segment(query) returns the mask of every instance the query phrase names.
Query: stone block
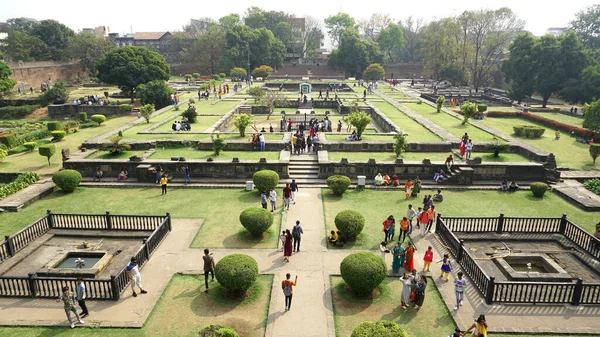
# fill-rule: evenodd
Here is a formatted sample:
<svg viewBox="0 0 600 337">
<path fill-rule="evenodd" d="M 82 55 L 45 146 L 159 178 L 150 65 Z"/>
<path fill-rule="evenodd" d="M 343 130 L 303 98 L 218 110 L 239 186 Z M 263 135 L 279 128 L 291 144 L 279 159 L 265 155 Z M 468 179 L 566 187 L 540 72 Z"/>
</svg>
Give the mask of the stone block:
<svg viewBox="0 0 600 337">
<path fill-rule="evenodd" d="M 427 158 L 426 158 L 421 162 L 425 165 L 432 165 L 431 160 Z"/>
<path fill-rule="evenodd" d="M 475 158 L 471 158 L 467 159 L 466 163 L 470 165 L 477 164 L 481 164 L 482 162 L 482 158 L 480 157 L 473 157 Z"/>
</svg>

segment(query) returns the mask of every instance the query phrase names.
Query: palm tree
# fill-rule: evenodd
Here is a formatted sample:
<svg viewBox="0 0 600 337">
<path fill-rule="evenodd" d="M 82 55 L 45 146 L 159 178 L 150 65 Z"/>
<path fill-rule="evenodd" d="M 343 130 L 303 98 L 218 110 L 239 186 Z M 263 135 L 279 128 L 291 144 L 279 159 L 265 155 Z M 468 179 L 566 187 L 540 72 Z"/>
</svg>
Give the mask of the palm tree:
<svg viewBox="0 0 600 337">
<path fill-rule="evenodd" d="M 127 150 L 131 150 L 131 146 L 128 144 L 123 144 L 119 142 L 124 138 L 121 136 L 114 136 L 109 139 L 110 142 L 103 145 L 102 149 L 103 151 L 107 151 L 111 154 L 113 155 L 117 155 Z"/>
</svg>

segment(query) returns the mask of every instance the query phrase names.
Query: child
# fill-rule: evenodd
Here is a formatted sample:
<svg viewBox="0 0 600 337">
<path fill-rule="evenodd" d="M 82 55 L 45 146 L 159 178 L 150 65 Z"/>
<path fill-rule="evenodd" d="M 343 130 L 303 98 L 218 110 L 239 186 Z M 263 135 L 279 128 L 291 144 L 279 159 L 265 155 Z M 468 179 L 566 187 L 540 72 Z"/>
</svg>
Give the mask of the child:
<svg viewBox="0 0 600 337">
<path fill-rule="evenodd" d="M 430 266 L 432 262 L 433 258 L 432 246 L 429 246 L 427 251 L 425 252 L 424 259 L 424 263 L 423 272 L 427 271 L 428 273 L 430 270 Z"/>
<path fill-rule="evenodd" d="M 284 232 L 283 230 L 280 236 L 280 240 L 282 244 L 280 252 L 284 250 L 284 246 L 286 237 L 286 233 L 284 229 Z"/>
<path fill-rule="evenodd" d="M 455 289 L 456 301 L 456 305 L 454 308 L 455 311 L 458 310 L 461 305 L 462 307 L 462 303 L 464 296 L 464 289 L 466 285 L 466 281 L 463 279 L 463 275 L 462 271 L 457 273 L 458 278 L 454 281 Z"/>
<path fill-rule="evenodd" d="M 451 264 L 450 259 L 448 254 L 444 254 L 443 259 L 437 263 L 442 262 L 440 278 L 442 278 L 445 276 L 447 283 L 449 280 L 449 275 L 451 271 Z"/>
<path fill-rule="evenodd" d="M 71 328 L 74 328 L 74 324 L 71 317 L 71 312 L 73 312 L 77 319 L 80 324 L 84 324 L 84 321 L 80 317 L 75 306 L 75 294 L 70 293 L 68 285 L 62 288 L 63 293 L 56 302 L 62 301 L 64 305 L 64 309 L 68 319 Z"/>
</svg>

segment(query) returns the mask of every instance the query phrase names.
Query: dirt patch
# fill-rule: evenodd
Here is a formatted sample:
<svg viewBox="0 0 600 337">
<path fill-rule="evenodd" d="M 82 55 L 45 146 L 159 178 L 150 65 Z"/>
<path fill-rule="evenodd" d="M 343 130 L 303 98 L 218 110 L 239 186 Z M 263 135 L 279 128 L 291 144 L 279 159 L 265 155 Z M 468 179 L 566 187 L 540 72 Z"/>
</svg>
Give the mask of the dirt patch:
<svg viewBox="0 0 600 337">
<path fill-rule="evenodd" d="M 31 113 L 24 118 L 34 120 L 46 119 L 48 116 L 48 108 L 46 107 L 41 107 L 39 108 L 38 108 Z"/>
</svg>

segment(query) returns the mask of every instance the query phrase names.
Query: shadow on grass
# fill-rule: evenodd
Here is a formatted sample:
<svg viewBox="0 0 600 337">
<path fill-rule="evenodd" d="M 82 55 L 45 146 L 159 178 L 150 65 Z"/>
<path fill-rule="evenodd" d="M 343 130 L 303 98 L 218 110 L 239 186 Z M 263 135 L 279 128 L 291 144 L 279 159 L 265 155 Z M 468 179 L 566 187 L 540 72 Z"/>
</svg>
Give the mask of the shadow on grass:
<svg viewBox="0 0 600 337">
<path fill-rule="evenodd" d="M 342 279 L 332 288 L 333 297 L 339 297 L 339 299 L 335 305 L 336 309 L 336 314 L 342 316 L 350 316 L 355 315 L 366 310 L 370 307 L 381 302 L 391 300 L 391 289 L 387 283 L 381 283 L 370 295 L 359 295 L 353 292 L 347 284 Z"/>
<path fill-rule="evenodd" d="M 223 241 L 223 248 L 239 248 L 239 243 L 241 242 L 245 243 L 245 248 L 252 248 L 257 245 L 266 241 L 268 241 L 273 237 L 274 233 L 274 229 L 270 228 L 261 236 L 253 236 L 251 233 L 244 229 L 239 230 L 237 233 L 227 236 Z"/>
<path fill-rule="evenodd" d="M 191 309 L 196 315 L 206 317 L 212 317 L 226 314 L 239 307 L 253 303 L 259 298 L 264 290 L 265 290 L 260 280 L 256 281 L 247 292 L 242 294 L 229 292 L 215 281 L 209 284 L 210 289 L 208 294 L 200 290 L 204 281 L 204 276 L 195 276 L 198 280 L 200 284 L 195 297 L 191 303 Z M 187 291 L 185 296 L 194 291 Z"/>
</svg>

